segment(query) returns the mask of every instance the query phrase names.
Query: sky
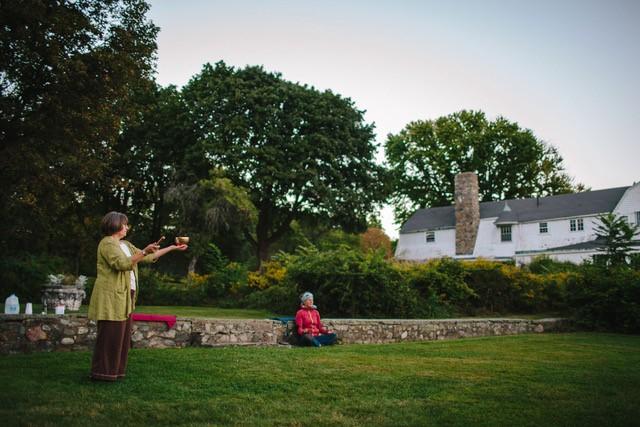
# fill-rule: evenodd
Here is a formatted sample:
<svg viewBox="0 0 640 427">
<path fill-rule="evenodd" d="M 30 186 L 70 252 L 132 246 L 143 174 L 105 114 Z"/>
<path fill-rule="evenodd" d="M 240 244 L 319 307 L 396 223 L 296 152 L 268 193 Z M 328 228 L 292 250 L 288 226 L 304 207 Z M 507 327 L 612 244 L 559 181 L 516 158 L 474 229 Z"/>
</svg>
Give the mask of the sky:
<svg viewBox="0 0 640 427">
<path fill-rule="evenodd" d="M 410 0 L 342 1 L 214 0 L 151 0 L 150 19 L 159 27 L 156 80 L 163 86 L 171 84 L 181 87 L 202 70 L 203 64 L 221 61 L 233 66 L 262 65 L 267 71 L 278 72 L 287 80 L 334 91 L 353 100 L 357 108 L 366 111 L 365 122 L 375 124 L 380 162 L 384 159 L 382 147 L 389 133 L 397 133 L 411 121 L 433 119 L 465 109 L 482 110 L 492 119 L 501 116 L 531 130 L 538 138 L 557 147 L 563 158 L 567 173 L 578 182 L 594 189 L 628 186 L 640 180 L 640 145 L 636 131 L 640 116 L 640 1 L 624 0 L 461 0 L 455 1 Z M 399 225 L 394 223 L 391 207 L 380 212 L 384 229 L 393 238 L 397 238 Z"/>
</svg>

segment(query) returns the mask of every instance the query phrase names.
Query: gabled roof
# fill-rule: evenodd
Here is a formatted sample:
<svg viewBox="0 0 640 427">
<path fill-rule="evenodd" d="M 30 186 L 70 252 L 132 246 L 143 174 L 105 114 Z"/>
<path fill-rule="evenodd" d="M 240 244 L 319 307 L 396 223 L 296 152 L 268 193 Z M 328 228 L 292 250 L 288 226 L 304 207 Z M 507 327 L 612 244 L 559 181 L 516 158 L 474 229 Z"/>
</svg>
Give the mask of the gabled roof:
<svg viewBox="0 0 640 427">
<path fill-rule="evenodd" d="M 518 224 L 518 217 L 516 212 L 512 211 L 508 203 L 508 202 L 504 201 L 503 209 L 494 223 L 494 224 L 499 225 L 503 225 Z"/>
<path fill-rule="evenodd" d="M 501 201 L 480 203 L 480 219 L 499 217 L 504 210 L 506 202 L 511 210 L 508 214 L 510 220 L 521 222 L 539 221 L 579 216 L 585 216 L 612 212 L 629 186 L 544 197 L 540 198 L 516 199 Z M 455 227 L 455 214 L 454 205 L 450 206 L 420 209 L 413 214 L 403 225 L 400 234 L 421 231 Z"/>
</svg>

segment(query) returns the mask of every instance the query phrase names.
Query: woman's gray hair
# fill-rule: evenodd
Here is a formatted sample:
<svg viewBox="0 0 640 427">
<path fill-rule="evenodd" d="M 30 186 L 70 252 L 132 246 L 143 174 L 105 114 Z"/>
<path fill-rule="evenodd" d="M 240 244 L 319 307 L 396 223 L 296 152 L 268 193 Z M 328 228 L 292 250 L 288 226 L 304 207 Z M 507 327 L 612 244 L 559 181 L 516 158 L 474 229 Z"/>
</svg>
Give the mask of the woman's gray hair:
<svg viewBox="0 0 640 427">
<path fill-rule="evenodd" d="M 313 299 L 314 298 L 312 293 L 307 291 L 308 292 L 304 292 L 300 297 L 301 302 L 303 305 L 305 301 L 309 299 Z"/>
</svg>

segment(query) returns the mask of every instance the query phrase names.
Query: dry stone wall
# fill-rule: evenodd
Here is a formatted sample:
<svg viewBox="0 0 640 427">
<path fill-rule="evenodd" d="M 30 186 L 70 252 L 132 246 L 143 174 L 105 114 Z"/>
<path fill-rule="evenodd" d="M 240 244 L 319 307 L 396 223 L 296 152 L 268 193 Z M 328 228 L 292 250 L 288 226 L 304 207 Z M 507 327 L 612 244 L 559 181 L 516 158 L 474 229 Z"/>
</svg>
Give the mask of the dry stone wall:
<svg viewBox="0 0 640 427">
<path fill-rule="evenodd" d="M 571 330 L 571 323 L 566 319 L 545 319 L 537 320 L 515 319 L 449 319 L 427 320 L 385 320 L 329 319 L 325 321 L 329 328 L 337 332 L 340 344 L 362 343 L 388 343 L 395 342 L 433 340 L 528 333 L 559 332 Z M 292 325 L 272 320 L 246 320 L 178 318 L 176 323 L 171 329 L 163 322 L 134 322 L 132 340 L 133 348 L 177 348 L 195 346 L 203 347 L 238 346 L 273 346 L 287 343 L 287 331 L 292 329 Z M 96 323 L 81 315 L 0 315 L 0 353 L 5 354 L 44 351 L 61 351 L 92 350 L 96 336 Z"/>
</svg>

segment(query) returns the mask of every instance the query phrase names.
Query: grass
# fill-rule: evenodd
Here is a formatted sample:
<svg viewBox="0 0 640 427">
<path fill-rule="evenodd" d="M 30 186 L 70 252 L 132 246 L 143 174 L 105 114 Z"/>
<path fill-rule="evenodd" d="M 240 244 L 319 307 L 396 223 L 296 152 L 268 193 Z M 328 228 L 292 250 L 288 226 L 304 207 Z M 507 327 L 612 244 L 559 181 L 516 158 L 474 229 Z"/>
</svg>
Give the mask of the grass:
<svg viewBox="0 0 640 427">
<path fill-rule="evenodd" d="M 228 308 L 206 307 L 184 306 L 137 306 L 135 312 L 141 313 L 162 314 L 169 314 L 181 317 L 207 318 L 230 319 L 263 319 L 277 316 L 269 311 L 263 310 Z M 86 314 L 88 310 L 88 304 L 83 304 L 78 312 L 66 312 L 70 314 L 76 313 L 81 314 Z M 37 314 L 42 312 L 42 304 L 33 304 L 33 313 Z M 24 313 L 25 306 L 21 304 L 20 312 Z M 53 309 L 49 307 L 49 314 L 53 314 Z"/>
<path fill-rule="evenodd" d="M 261 319 L 295 315 L 294 311 L 288 314 L 280 315 L 265 310 L 251 309 L 186 306 L 138 306 L 135 311 L 139 313 L 164 314 L 171 314 L 180 317 L 207 318 L 230 319 Z M 475 316 L 461 316 L 456 318 L 466 318 L 470 319 L 477 318 L 509 318 L 528 319 L 535 320 L 550 317 L 565 317 L 567 313 L 553 312 L 546 313 L 524 314 L 483 314 Z M 67 312 L 67 314 L 79 313 L 80 314 L 86 314 L 88 310 L 88 304 L 83 304 L 78 312 Z M 42 304 L 33 304 L 33 313 L 37 314 L 42 312 Z M 21 304 L 20 312 L 24 313 L 25 305 Z M 53 308 L 49 308 L 49 314 L 53 314 Z"/>
<path fill-rule="evenodd" d="M 0 417 L 4 425 L 294 425 L 357 426 L 361 425 L 534 426 L 627 426 L 638 421 L 640 414 L 640 337 L 608 334 L 575 333 L 511 336 L 431 342 L 377 345 L 350 345 L 320 348 L 255 348 L 239 347 L 156 350 L 132 350 L 127 379 L 116 383 L 91 383 L 87 377 L 91 354 L 86 352 L 0 356 L 0 373 L 4 381 L 0 391 Z"/>
<path fill-rule="evenodd" d="M 181 317 L 207 318 L 230 319 L 261 319 L 275 317 L 276 315 L 265 310 L 242 309 L 230 308 L 202 307 L 180 306 L 140 306 L 136 308 L 135 312 L 157 314 L 172 314 Z"/>
</svg>

